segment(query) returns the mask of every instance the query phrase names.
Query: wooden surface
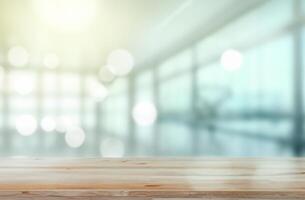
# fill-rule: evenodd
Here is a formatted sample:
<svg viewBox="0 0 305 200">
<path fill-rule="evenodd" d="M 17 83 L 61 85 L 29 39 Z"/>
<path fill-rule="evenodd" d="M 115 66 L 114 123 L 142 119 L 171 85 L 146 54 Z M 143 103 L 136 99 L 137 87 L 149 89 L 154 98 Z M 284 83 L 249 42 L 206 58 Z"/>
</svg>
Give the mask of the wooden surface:
<svg viewBox="0 0 305 200">
<path fill-rule="evenodd" d="M 233 200 L 258 199 L 262 200 L 281 199 L 305 199 L 305 159 L 215 159 L 209 158 L 201 159 L 98 159 L 46 159 L 0 159 L 0 199 L 80 199 L 103 200 L 110 199 L 119 200 L 124 199 L 129 200 L 133 199 L 138 200 L 162 200 L 170 198 L 175 200 L 198 199 L 214 199 L 221 200 L 228 199 Z"/>
</svg>

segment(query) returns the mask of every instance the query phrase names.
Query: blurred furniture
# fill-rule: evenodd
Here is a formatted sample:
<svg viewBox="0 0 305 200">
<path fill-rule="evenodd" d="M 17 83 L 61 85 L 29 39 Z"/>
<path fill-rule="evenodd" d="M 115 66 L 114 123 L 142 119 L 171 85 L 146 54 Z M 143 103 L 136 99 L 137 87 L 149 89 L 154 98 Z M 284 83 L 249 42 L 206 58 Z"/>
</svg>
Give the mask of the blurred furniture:
<svg viewBox="0 0 305 200">
<path fill-rule="evenodd" d="M 187 158 L 179 159 L 163 159 L 47 159 L 2 159 L 0 163 L 0 199 L 31 199 L 36 200 L 40 199 L 49 200 L 61 199 L 104 200 L 108 199 L 121 200 L 152 200 L 164 200 L 168 199 L 179 200 L 199 199 L 235 200 L 258 199 L 262 200 L 281 199 L 305 199 L 305 159 L 290 158 L 284 159 L 252 159 L 248 158 L 242 159 Z"/>
</svg>

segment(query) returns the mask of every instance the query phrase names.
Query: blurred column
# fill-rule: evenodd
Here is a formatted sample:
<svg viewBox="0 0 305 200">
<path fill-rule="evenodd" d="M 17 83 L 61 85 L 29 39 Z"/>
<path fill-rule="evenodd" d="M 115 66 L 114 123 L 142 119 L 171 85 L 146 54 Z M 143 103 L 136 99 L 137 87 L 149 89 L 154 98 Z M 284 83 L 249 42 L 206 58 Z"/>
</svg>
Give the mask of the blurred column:
<svg viewBox="0 0 305 200">
<path fill-rule="evenodd" d="M 101 126 L 102 120 L 102 111 L 101 106 L 102 108 L 101 102 L 97 102 L 95 105 L 95 129 L 94 146 L 94 152 L 95 156 L 99 155 L 100 153 L 100 145 L 102 138 L 102 130 L 101 132 L 102 124 Z"/>
<path fill-rule="evenodd" d="M 155 65 L 153 68 L 153 95 L 155 107 L 157 111 L 157 118 L 155 123 L 153 127 L 153 135 L 154 133 L 153 140 L 153 147 L 154 155 L 157 156 L 160 154 L 160 145 L 161 136 L 160 138 L 159 120 L 160 113 L 159 98 L 159 72 L 158 74 L 159 69 L 158 65 Z"/>
<path fill-rule="evenodd" d="M 294 44 L 293 42 L 294 48 L 294 75 L 293 73 L 294 87 L 294 129 L 292 137 L 293 147 L 293 151 L 296 156 L 301 156 L 303 148 L 303 133 L 304 129 L 303 124 L 303 87 L 303 66 L 302 57 L 303 53 L 302 48 L 303 41 L 302 40 L 302 27 L 300 23 L 296 23 L 296 27 L 294 29 Z M 298 22 L 301 20 L 302 9 L 301 4 L 301 0 L 294 0 L 294 9 L 295 17 Z"/>
<path fill-rule="evenodd" d="M 39 67 L 37 74 L 37 89 L 36 93 L 37 105 L 37 114 L 36 114 L 38 126 L 37 128 L 38 134 L 38 147 L 39 151 L 36 152 L 41 156 L 41 154 L 45 153 L 45 134 L 41 128 L 39 123 L 43 117 L 43 79 L 43 75 L 44 73 L 42 67 Z"/>
<path fill-rule="evenodd" d="M 192 94 L 191 101 L 191 111 L 192 115 L 190 119 L 192 122 L 191 121 L 192 135 L 192 154 L 195 155 L 199 155 L 200 153 L 200 140 L 198 128 L 198 123 L 200 123 L 199 119 L 198 118 L 197 106 L 198 98 L 199 97 L 198 94 L 199 90 L 198 85 L 198 74 L 197 76 L 198 70 L 198 66 L 197 49 L 195 46 L 192 50 L 192 57 L 191 76 L 191 90 L 192 88 L 191 96 Z"/>
<path fill-rule="evenodd" d="M 126 151 L 128 156 L 131 156 L 135 154 L 136 147 L 135 128 L 135 123 L 133 119 L 132 114 L 133 107 L 135 103 L 135 81 L 134 74 L 131 74 L 128 81 L 129 81 L 128 84 L 128 117 L 129 125 L 128 123 L 129 128 L 128 133 L 127 147 Z"/>
<path fill-rule="evenodd" d="M 88 130 L 85 129 L 87 128 L 86 126 L 85 120 L 86 114 L 85 116 L 86 108 L 85 104 L 86 98 L 85 100 L 86 92 L 86 77 L 87 73 L 86 68 L 81 68 L 81 72 L 79 73 L 79 77 L 80 81 L 79 84 L 80 89 L 79 94 L 80 106 L 79 115 L 80 125 L 84 130 L 86 134 L 86 137 L 94 137 L 90 135 L 88 135 Z M 85 139 L 85 143 L 80 147 L 76 150 L 77 155 L 86 154 L 86 151 L 90 150 L 91 145 L 88 145 L 86 141 Z"/>
<path fill-rule="evenodd" d="M 12 132 L 10 128 L 9 121 L 10 116 L 9 103 L 9 86 L 9 70 L 6 64 L 4 67 L 3 84 L 3 92 L 2 96 L 3 100 L 3 140 L 3 153 L 5 156 L 9 156 L 11 153 L 11 144 L 12 146 L 11 136 Z"/>
<path fill-rule="evenodd" d="M 61 74 L 63 73 L 61 67 L 63 66 L 59 66 L 56 70 L 56 80 L 57 78 L 56 85 L 56 89 L 57 87 L 56 94 L 56 120 L 59 120 L 59 116 L 60 118 L 62 114 L 62 95 L 63 97 L 62 90 L 62 79 Z M 55 143 L 53 147 L 55 151 L 56 152 L 52 152 L 52 153 L 60 155 L 64 155 L 63 151 L 65 147 L 65 143 L 64 134 L 60 134 L 56 133 L 56 138 Z"/>
</svg>

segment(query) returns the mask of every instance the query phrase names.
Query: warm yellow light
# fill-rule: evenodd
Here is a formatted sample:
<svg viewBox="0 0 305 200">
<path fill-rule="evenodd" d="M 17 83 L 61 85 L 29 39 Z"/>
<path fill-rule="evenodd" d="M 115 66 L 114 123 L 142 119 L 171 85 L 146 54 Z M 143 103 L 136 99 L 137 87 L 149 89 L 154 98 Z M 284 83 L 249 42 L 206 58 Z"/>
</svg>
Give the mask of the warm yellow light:
<svg viewBox="0 0 305 200">
<path fill-rule="evenodd" d="M 10 47 L 8 54 L 8 60 L 11 65 L 17 67 L 23 67 L 27 65 L 29 60 L 29 56 L 28 52 L 22 47 L 20 46 L 16 46 L 11 48 Z"/>
<path fill-rule="evenodd" d="M 37 0 L 36 2 L 38 11 L 43 20 L 49 25 L 60 31 L 77 31 L 82 30 L 89 26 L 93 21 L 96 14 L 96 9 L 97 5 L 95 0 Z"/>
<path fill-rule="evenodd" d="M 154 104 L 150 102 L 140 102 L 134 106 L 132 114 L 133 118 L 138 125 L 143 126 L 147 126 L 151 125 L 156 121 L 157 115 L 157 111 Z"/>
<path fill-rule="evenodd" d="M 3 66 L 0 65 L 0 82 L 3 83 L 3 79 L 5 74 L 5 70 Z M 0 84 L 0 91 L 4 89 L 3 86 L 3 84 Z"/>
<path fill-rule="evenodd" d="M 2 77 L 3 76 L 5 72 L 4 67 L 0 65 L 0 77 Z"/>
<path fill-rule="evenodd" d="M 0 80 L 1 82 L 5 73 L 5 71 L 4 67 L 0 65 Z M 2 85 L 1 83 L 0 87 L 0 89 Z"/>
<path fill-rule="evenodd" d="M 242 54 L 238 51 L 234 49 L 229 49 L 224 52 L 221 57 L 221 63 L 225 70 L 232 71 L 237 70 L 241 67 L 243 60 Z"/>
<path fill-rule="evenodd" d="M 83 145 L 86 136 L 84 130 L 79 127 L 69 127 L 65 135 L 65 140 L 68 146 L 72 148 L 77 148 Z"/>
<path fill-rule="evenodd" d="M 20 135 L 25 136 L 29 136 L 35 133 L 35 132 L 37 128 L 37 122 L 35 118 L 33 116 L 29 115 L 23 115 L 19 117 L 18 117 L 15 122 L 15 126 Z"/>
<path fill-rule="evenodd" d="M 107 60 L 107 67 L 114 75 L 121 76 L 127 75 L 132 69 L 134 66 L 134 59 L 132 55 L 126 50 L 122 49 L 120 49 L 112 52 L 109 56 Z"/>
</svg>

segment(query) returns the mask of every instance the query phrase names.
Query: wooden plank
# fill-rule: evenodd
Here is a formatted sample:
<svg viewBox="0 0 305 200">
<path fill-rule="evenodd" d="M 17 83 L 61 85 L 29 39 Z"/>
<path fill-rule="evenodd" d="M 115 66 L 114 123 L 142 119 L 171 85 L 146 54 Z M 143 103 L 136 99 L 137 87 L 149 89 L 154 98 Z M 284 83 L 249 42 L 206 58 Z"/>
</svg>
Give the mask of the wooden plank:
<svg viewBox="0 0 305 200">
<path fill-rule="evenodd" d="M 112 167 L 110 168 L 122 167 L 129 168 L 127 167 L 150 168 L 158 167 L 169 168 L 190 168 L 213 167 L 232 167 L 252 167 L 256 165 L 271 166 L 275 168 L 291 167 L 289 165 L 301 166 L 301 167 L 305 166 L 305 158 L 284 158 L 285 162 L 283 164 L 283 159 L 277 158 L 271 158 L 273 159 L 265 158 L 244 158 L 241 160 L 237 158 L 224 159 L 216 158 L 207 158 L 203 159 L 197 158 L 179 158 L 181 159 L 174 158 L 166 159 L 168 158 L 156 159 L 152 158 L 148 159 L 149 158 L 141 159 L 143 158 L 121 159 L 94 159 L 96 158 L 88 159 L 57 159 L 53 158 L 43 159 L 39 159 L 1 159 L 0 168 L 5 167 L 23 167 L 21 168 L 30 167 L 55 167 L 80 168 L 84 167 L 101 168 L 105 168 Z"/>
<path fill-rule="evenodd" d="M 305 199 L 305 159 L 295 158 L 278 159 L 274 158 L 220 159 L 215 158 L 145 159 L 57 159 L 52 158 L 48 159 L 0 159 L 0 199 L 106 199 L 110 199 L 161 200 L 171 198 L 182 200 L 191 198 L 198 199 L 267 199 Z"/>
</svg>

